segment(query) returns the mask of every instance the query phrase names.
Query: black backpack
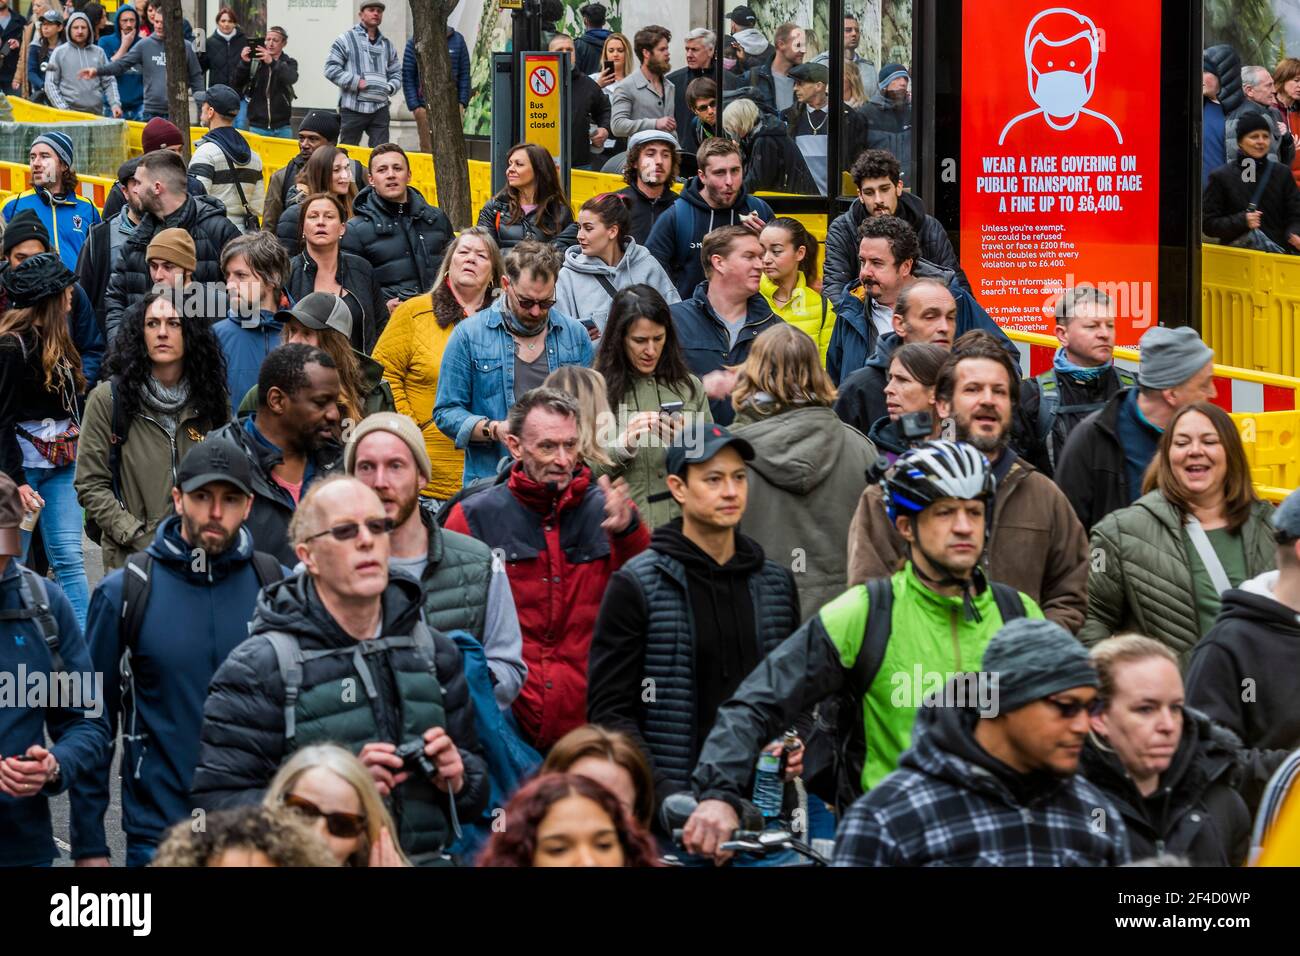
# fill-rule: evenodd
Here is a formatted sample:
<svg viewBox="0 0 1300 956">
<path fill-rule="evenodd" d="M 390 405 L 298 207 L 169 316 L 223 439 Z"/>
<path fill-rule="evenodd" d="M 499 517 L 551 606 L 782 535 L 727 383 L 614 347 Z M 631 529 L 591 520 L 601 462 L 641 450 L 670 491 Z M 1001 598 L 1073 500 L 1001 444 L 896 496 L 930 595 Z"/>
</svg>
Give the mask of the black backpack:
<svg viewBox="0 0 1300 956">
<path fill-rule="evenodd" d="M 868 613 L 861 647 L 839 693 L 821 702 L 814 711 L 813 728 L 805 758 L 806 778 L 810 780 L 810 790 L 835 805 L 841 814 L 861 795 L 861 773 L 865 755 L 865 742 L 862 738 L 862 702 L 880 670 L 892 631 L 893 588 L 892 579 L 887 577 L 867 580 Z M 1025 607 L 1019 591 L 1005 584 L 988 582 L 1003 623 L 1026 616 Z M 824 775 L 828 769 L 832 775 L 828 780 Z"/>
<path fill-rule="evenodd" d="M 1056 370 L 1052 368 L 1035 377 L 1041 388 L 1037 419 L 1037 429 L 1039 441 L 1043 446 L 1050 467 L 1054 473 L 1056 462 L 1052 436 L 1057 418 L 1063 414 L 1074 414 L 1089 415 L 1103 408 L 1106 403 L 1102 402 L 1060 405 L 1060 393 Z M 1118 367 L 1114 368 L 1122 388 L 1130 388 L 1136 384 L 1136 376 L 1131 372 Z"/>
<path fill-rule="evenodd" d="M 35 620 L 51 657 L 53 673 L 64 671 L 64 662 L 59 650 L 60 644 L 58 624 L 50 606 L 48 592 L 44 578 L 24 565 L 19 564 L 20 580 L 20 597 L 23 607 L 18 610 L 0 610 L 0 621 L 16 621 Z"/>
</svg>

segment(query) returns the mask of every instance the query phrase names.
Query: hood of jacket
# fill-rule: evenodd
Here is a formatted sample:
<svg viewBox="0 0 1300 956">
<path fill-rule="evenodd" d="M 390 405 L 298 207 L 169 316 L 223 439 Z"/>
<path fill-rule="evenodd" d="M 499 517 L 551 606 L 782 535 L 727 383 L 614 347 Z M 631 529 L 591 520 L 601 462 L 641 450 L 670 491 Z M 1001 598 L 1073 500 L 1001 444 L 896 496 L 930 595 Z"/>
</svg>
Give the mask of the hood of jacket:
<svg viewBox="0 0 1300 956">
<path fill-rule="evenodd" d="M 213 556 L 205 553 L 205 567 L 201 570 L 195 570 L 194 545 L 186 542 L 181 535 L 181 516 L 173 514 L 162 521 L 156 530 L 153 540 L 146 549 L 153 558 L 168 565 L 178 575 L 196 581 L 219 581 L 251 560 L 254 552 L 254 544 L 252 535 L 246 526 L 241 526 L 230 546 L 221 554 Z"/>
<path fill-rule="evenodd" d="M 306 646 L 348 646 L 356 641 L 338 625 L 323 605 L 310 575 L 303 570 L 261 590 L 250 626 L 250 636 L 273 631 L 283 631 L 297 635 Z M 385 635 L 410 633 L 420 616 L 422 604 L 422 591 L 419 583 L 400 574 L 390 576 L 382 597 L 383 631 Z"/>
<path fill-rule="evenodd" d="M 1240 57 L 1231 44 L 1218 44 L 1203 50 L 1203 69 L 1216 75 L 1220 83 L 1219 102 L 1225 114 L 1231 115 L 1245 103 L 1245 95 L 1241 80 L 1241 71 L 1242 63 Z"/>
<path fill-rule="evenodd" d="M 567 248 L 564 257 L 564 267 L 578 273 L 592 276 L 603 275 L 615 281 L 615 285 L 622 289 L 625 285 L 641 281 L 643 279 L 631 277 L 645 274 L 648 270 L 649 264 L 656 261 L 646 248 L 636 243 L 635 238 L 629 237 L 625 241 L 623 256 L 617 265 L 611 266 L 602 259 L 585 254 L 577 244 Z"/>
<path fill-rule="evenodd" d="M 788 409 L 767 417 L 756 417 L 749 408 L 738 410 L 735 421 L 736 431 L 754 446 L 755 458 L 747 465 L 770 483 L 795 495 L 806 496 L 822 484 L 835 470 L 845 442 L 845 426 L 831 408 L 820 406 L 806 406 Z"/>
<path fill-rule="evenodd" d="M 1185 706 L 1182 734 L 1169 767 L 1160 775 L 1159 786 L 1152 796 L 1164 795 L 1164 814 L 1167 818 L 1170 809 L 1193 803 L 1206 788 L 1238 767 L 1242 742 L 1231 730 L 1213 723 L 1207 715 Z M 1127 816 L 1155 825 L 1161 821 L 1149 821 L 1147 810 L 1151 800 L 1142 796 L 1116 753 L 1103 747 L 1090 733 L 1081 756 L 1080 771 L 1086 778 L 1112 797 Z"/>
<path fill-rule="evenodd" d="M 113 15 L 112 19 L 114 31 L 114 35 L 120 40 L 123 31 L 120 25 L 120 19 L 124 12 L 129 9 L 137 15 L 137 26 L 139 26 L 140 17 L 138 11 L 135 10 L 133 5 L 128 3 L 123 3 Z"/>
<path fill-rule="evenodd" d="M 899 766 L 914 769 L 961 789 L 978 792 L 1016 808 L 1025 807 L 1050 799 L 1070 783 L 1071 778 L 1040 771 L 1023 775 L 991 755 L 975 741 L 974 731 L 980 716 L 976 704 L 968 707 L 946 706 L 926 706 L 918 709 L 913 732 L 913 747 L 900 756 Z"/>
<path fill-rule="evenodd" d="M 918 278 L 933 278 L 943 282 L 947 286 L 951 287 L 956 275 L 955 271 L 939 265 L 923 258 L 917 258 L 912 274 Z"/>
<path fill-rule="evenodd" d="M 924 202 L 911 192 L 904 192 L 900 194 L 895 212 L 895 216 L 902 219 L 914 228 L 913 229 L 920 235 L 928 215 Z"/>
<path fill-rule="evenodd" d="M 879 369 L 883 372 L 887 372 L 894 353 L 903 343 L 901 337 L 896 333 L 891 331 L 883 335 L 877 340 L 876 347 L 866 362 L 864 367 L 870 367 Z"/>
<path fill-rule="evenodd" d="M 219 147 L 221 151 L 239 165 L 247 165 L 252 157 L 251 147 L 238 130 L 233 127 L 222 127 L 210 130 L 201 141 L 211 141 Z"/>
<path fill-rule="evenodd" d="M 685 536 L 682 530 L 682 518 L 677 518 L 653 530 L 650 548 L 680 562 L 687 570 L 688 574 L 702 573 L 714 579 L 731 575 L 749 576 L 760 570 L 765 559 L 761 546 L 757 542 L 738 532 L 735 537 L 735 553 L 726 564 L 720 565 L 693 542 Z"/>
<path fill-rule="evenodd" d="M 236 315 L 228 313 L 224 320 L 232 323 L 242 331 L 246 332 L 265 331 L 281 332 L 284 324 L 276 317 L 277 313 L 263 309 L 259 311 L 257 326 L 244 325 L 246 320 Z"/>
<path fill-rule="evenodd" d="M 95 29 L 85 12 L 77 11 L 68 17 L 64 25 L 65 44 L 60 45 L 77 46 L 81 48 L 96 46 Z M 79 20 L 83 22 L 88 26 L 88 36 L 86 44 L 78 46 L 72 41 L 70 32 L 72 24 Z"/>
<path fill-rule="evenodd" d="M 893 455 L 900 455 L 907 450 L 907 444 L 898 429 L 898 422 L 886 415 L 872 423 L 867 434 L 868 439 L 874 443 L 879 451 L 889 453 Z"/>
<path fill-rule="evenodd" d="M 1244 623 L 1300 639 L 1300 613 L 1279 601 L 1273 594 L 1279 575 L 1277 569 L 1263 573 L 1242 583 L 1240 588 L 1230 589 L 1223 594 L 1220 614 L 1216 623 L 1228 621 Z"/>
<path fill-rule="evenodd" d="M 789 135 L 787 125 L 781 117 L 773 114 L 761 113 L 758 120 L 745 139 L 751 141 L 761 136 L 776 136 L 785 137 Z"/>
</svg>

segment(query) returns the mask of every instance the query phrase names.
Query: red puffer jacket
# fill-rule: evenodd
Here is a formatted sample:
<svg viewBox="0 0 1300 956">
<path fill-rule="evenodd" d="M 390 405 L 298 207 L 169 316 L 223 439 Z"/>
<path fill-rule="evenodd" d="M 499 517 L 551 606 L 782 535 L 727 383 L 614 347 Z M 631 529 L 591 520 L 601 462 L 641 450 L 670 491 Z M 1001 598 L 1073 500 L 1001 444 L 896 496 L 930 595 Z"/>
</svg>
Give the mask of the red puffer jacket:
<svg viewBox="0 0 1300 956">
<path fill-rule="evenodd" d="M 559 494 L 532 480 L 516 464 L 507 481 L 455 504 L 444 527 L 479 538 L 505 561 L 522 632 L 524 660 L 529 671 L 525 685 L 514 704 L 514 713 L 526 738 L 543 751 L 569 731 L 585 722 L 588 655 L 595 621 L 610 575 L 650 545 L 650 533 L 638 515 L 621 533 L 607 534 L 602 528 L 605 497 L 585 465 Z"/>
</svg>

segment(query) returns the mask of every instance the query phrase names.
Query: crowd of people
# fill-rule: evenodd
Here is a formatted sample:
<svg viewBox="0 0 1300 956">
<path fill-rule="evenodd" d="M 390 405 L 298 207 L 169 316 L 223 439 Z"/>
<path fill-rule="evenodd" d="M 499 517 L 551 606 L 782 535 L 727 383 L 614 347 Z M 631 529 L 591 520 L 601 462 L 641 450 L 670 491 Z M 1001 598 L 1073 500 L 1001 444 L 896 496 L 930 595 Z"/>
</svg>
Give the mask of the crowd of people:
<svg viewBox="0 0 1300 956">
<path fill-rule="evenodd" d="M 1116 304 L 1096 286 L 1069 287 L 1054 303 L 1058 351 L 1049 371 L 1023 379 L 1016 350 L 973 296 L 945 231 L 911 192 L 898 155 L 870 147 L 852 158 L 857 201 L 829 225 L 826 244 L 749 192 L 744 144 L 704 134 L 683 186 L 672 118 L 633 115 L 667 67 L 666 30 L 645 28 L 630 49 L 651 70 L 612 97 L 611 135 L 626 136 L 622 189 L 571 208 L 547 151 L 525 143 L 510 148 L 504 186 L 462 232 L 412 186 L 406 151 L 381 141 L 362 172 L 337 144 L 350 131 L 386 123 L 370 98 L 305 118 L 295 160 L 268 181 L 278 219 L 251 217 L 228 160 L 240 101 L 215 83 L 204 98 L 213 161 L 186 166 L 159 120 L 118 178 L 119 206 L 81 236 L 57 211 L 76 199 L 73 143 L 53 130 L 32 145 L 33 196 L 7 206 L 0 280 L 0 570 L 0 671 L 99 676 L 96 695 L 29 697 L 0 709 L 0 864 L 45 865 L 56 856 L 48 798 L 69 793 L 72 857 L 78 865 L 634 866 L 774 863 L 736 852 L 735 832 L 788 823 L 807 841 L 835 839 L 834 864 L 1116 865 L 1169 853 L 1200 865 L 1241 865 L 1267 777 L 1299 743 L 1300 713 L 1290 687 L 1300 632 L 1300 491 L 1276 508 L 1258 498 L 1235 424 L 1214 402 L 1213 353 L 1190 328 L 1149 328 L 1136 375 L 1114 365 Z M 732 52 L 778 109 L 786 109 L 804 38 L 786 31 L 765 64 L 741 7 Z M 125 859 L 113 861 L 107 833 L 114 754 L 120 758 Z M 592 8 L 574 55 L 610 52 Z M 105 575 L 90 591 L 82 534 L 100 545 Z M 342 51 L 355 50 L 384 11 L 372 3 Z M 666 808 L 684 793 L 694 808 L 676 823 Z"/>
</svg>

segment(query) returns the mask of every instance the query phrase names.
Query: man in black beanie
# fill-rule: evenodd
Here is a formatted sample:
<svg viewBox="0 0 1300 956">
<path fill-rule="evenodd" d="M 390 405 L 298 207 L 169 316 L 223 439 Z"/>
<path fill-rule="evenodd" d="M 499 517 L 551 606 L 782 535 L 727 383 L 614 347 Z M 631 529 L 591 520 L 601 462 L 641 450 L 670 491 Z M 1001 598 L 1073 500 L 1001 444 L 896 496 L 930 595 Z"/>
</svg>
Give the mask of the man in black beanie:
<svg viewBox="0 0 1300 956">
<path fill-rule="evenodd" d="M 82 360 L 83 373 L 87 381 L 87 394 L 96 384 L 106 348 L 105 336 L 96 318 L 90 298 L 80 285 L 75 285 L 72 307 L 67 317 L 69 331 Z M 4 268 L 13 269 L 28 258 L 51 251 L 50 236 L 36 212 L 25 210 L 18 213 L 5 227 L 1 249 L 5 262 Z M 0 313 L 13 307 L 4 291 L 0 287 Z"/>
<path fill-rule="evenodd" d="M 1090 711 L 1098 705 L 1098 678 L 1085 649 L 1068 631 L 1049 621 L 1024 618 L 1007 623 L 985 648 L 981 672 L 951 676 L 941 693 L 928 698 L 918 713 L 910 749 L 901 756 L 898 768 L 852 806 L 839 828 L 834 866 L 1107 866 L 1128 863 L 1129 851 L 1124 823 L 1111 802 L 1076 772 L 1089 727 Z"/>
<path fill-rule="evenodd" d="M 285 208 L 297 201 L 296 181 L 312 154 L 320 147 L 337 145 L 340 131 L 340 118 L 336 112 L 324 110 L 313 110 L 304 117 L 299 127 L 297 136 L 300 149 L 288 165 L 272 174 L 266 189 L 263 211 L 262 229 L 274 233 L 279 219 Z M 353 160 L 353 174 L 359 189 L 365 186 L 364 171 L 360 164 Z"/>
</svg>

